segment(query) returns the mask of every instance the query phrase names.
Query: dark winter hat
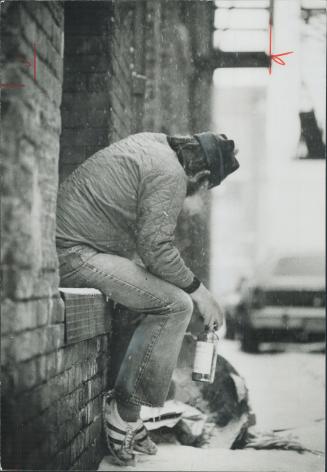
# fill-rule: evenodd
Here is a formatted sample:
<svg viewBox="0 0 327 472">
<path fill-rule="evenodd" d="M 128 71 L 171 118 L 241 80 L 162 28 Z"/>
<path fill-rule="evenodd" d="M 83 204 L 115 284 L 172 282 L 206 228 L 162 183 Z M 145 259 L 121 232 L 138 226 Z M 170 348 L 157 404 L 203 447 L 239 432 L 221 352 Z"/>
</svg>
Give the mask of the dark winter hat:
<svg viewBox="0 0 327 472">
<path fill-rule="evenodd" d="M 199 143 L 204 154 L 210 171 L 210 183 L 209 188 L 217 186 L 230 174 L 239 168 L 239 163 L 235 157 L 234 149 L 235 145 L 233 140 L 229 140 L 224 134 L 215 134 L 211 132 L 202 132 L 204 133 L 195 134 L 194 137 Z"/>
</svg>

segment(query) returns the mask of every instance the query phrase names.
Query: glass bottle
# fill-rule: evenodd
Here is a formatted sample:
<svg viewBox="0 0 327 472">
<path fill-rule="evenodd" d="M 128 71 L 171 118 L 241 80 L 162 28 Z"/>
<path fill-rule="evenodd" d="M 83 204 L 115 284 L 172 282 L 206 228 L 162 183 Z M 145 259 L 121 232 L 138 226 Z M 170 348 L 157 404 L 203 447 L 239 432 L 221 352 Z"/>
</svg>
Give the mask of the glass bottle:
<svg viewBox="0 0 327 472">
<path fill-rule="evenodd" d="M 213 383 L 215 376 L 216 364 L 217 360 L 218 348 L 218 341 L 219 339 L 215 331 L 206 327 L 204 331 L 198 336 L 196 344 L 192 375 L 192 380 L 197 381 L 204 382 Z"/>
</svg>

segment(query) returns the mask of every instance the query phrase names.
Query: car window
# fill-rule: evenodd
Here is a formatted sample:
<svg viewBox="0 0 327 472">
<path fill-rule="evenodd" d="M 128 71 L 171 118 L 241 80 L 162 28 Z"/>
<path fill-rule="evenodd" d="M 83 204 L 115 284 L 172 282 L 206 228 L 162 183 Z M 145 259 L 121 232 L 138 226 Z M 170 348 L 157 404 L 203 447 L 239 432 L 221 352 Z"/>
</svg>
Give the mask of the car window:
<svg viewBox="0 0 327 472">
<path fill-rule="evenodd" d="M 325 262 L 323 256 L 302 256 L 300 257 L 285 257 L 280 259 L 277 264 L 274 270 L 274 275 L 287 276 L 323 276 L 325 273 Z"/>
</svg>

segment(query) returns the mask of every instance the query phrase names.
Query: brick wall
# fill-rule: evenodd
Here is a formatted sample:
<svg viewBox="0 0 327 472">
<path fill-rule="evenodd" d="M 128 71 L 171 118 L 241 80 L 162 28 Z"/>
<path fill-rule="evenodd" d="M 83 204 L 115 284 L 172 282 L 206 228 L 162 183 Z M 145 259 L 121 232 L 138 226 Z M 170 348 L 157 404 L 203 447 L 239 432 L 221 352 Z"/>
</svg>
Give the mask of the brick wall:
<svg viewBox="0 0 327 472">
<path fill-rule="evenodd" d="M 189 84 L 192 72 L 192 57 L 190 47 L 190 33 L 182 21 L 182 7 L 181 2 L 173 2 L 169 1 L 156 4 L 148 2 L 147 9 L 147 44 L 146 67 L 147 87 L 146 102 L 146 113 L 144 119 L 144 125 L 146 129 L 174 134 L 187 134 L 191 133 L 190 124 L 190 105 L 192 101 L 189 91 Z"/>
<path fill-rule="evenodd" d="M 109 85 L 112 79 L 111 68 L 111 60 L 112 8 L 111 2 L 65 2 L 65 44 L 63 94 L 61 107 L 62 115 L 62 131 L 60 143 L 60 179 L 62 180 L 75 168 L 93 153 L 109 144 L 109 116 L 110 106 Z"/>
<path fill-rule="evenodd" d="M 67 175 L 88 157 L 100 149 L 130 134 L 143 130 L 142 125 L 144 102 L 145 78 L 143 74 L 144 54 L 143 46 L 145 2 L 125 2 L 117 3 L 96 1 L 98 2 L 65 2 L 65 45 L 62 111 L 62 127 L 60 157 L 60 180 L 64 180 Z"/>
<path fill-rule="evenodd" d="M 1 138 L 2 166 L 2 279 L 3 283 L 1 323 L 2 375 L 2 465 L 7 468 L 54 469 L 61 470 L 94 468 L 101 457 L 101 392 L 113 383 L 115 369 L 110 370 L 111 334 L 103 334 L 68 346 L 65 332 L 67 313 L 58 292 L 58 276 L 54 237 L 59 153 L 61 180 L 98 149 L 133 132 L 149 130 L 171 133 L 187 133 L 208 128 L 209 88 L 212 74 L 201 66 L 201 57 L 208 52 L 211 16 L 208 2 L 143 1 L 133 2 L 32 2 L 7 2 L 1 5 L 2 51 L 1 83 L 22 83 L 24 87 L 17 89 L 3 89 L 1 100 L 2 134 Z M 208 265 L 208 242 L 207 219 L 204 212 L 192 216 L 186 206 L 178 227 L 178 242 L 187 261 L 202 279 L 206 280 Z M 36 44 L 37 80 L 33 77 L 33 49 Z M 199 20 L 205 25 L 201 31 Z"/>
<path fill-rule="evenodd" d="M 57 261 L 54 242 L 56 198 L 58 179 L 59 136 L 61 127 L 60 106 L 62 91 L 63 26 L 64 14 L 62 2 L 6 2 L 1 9 L 1 43 L 3 54 L 1 58 L 2 83 L 17 83 L 25 86 L 18 89 L 2 89 L 1 112 L 2 195 L 1 200 L 2 224 L 2 299 L 1 322 L 2 400 L 1 408 L 2 420 L 2 467 L 18 469 L 46 469 L 91 468 L 101 459 L 101 392 L 106 388 L 109 356 L 108 334 L 104 334 L 80 343 L 68 346 L 65 340 L 65 314 L 63 302 L 58 293 Z M 36 48 L 36 81 L 33 64 L 34 44 Z"/>
</svg>

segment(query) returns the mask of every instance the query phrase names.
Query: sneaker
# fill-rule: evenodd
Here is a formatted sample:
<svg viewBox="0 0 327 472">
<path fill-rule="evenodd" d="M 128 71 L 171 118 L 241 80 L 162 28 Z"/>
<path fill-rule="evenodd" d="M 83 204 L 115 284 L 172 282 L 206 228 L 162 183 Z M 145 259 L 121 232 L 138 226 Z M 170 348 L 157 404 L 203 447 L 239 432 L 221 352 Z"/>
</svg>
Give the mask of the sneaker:
<svg viewBox="0 0 327 472">
<path fill-rule="evenodd" d="M 123 421 L 118 412 L 116 401 L 114 397 L 113 391 L 109 391 L 105 396 L 104 394 L 103 409 L 104 429 L 107 446 L 116 464 L 126 466 L 131 465 L 135 466 L 135 455 L 133 451 L 135 432 L 138 422 L 130 423 Z"/>
<path fill-rule="evenodd" d="M 135 451 L 150 455 L 155 455 L 157 452 L 157 447 L 150 437 L 148 431 L 142 421 L 143 420 L 139 420 L 137 429 L 135 430 L 134 443 L 134 449 Z"/>
</svg>

